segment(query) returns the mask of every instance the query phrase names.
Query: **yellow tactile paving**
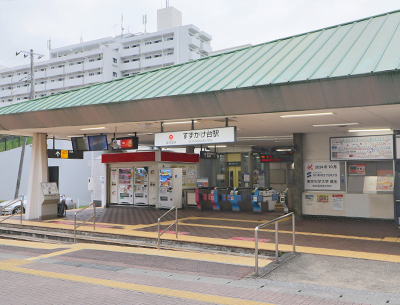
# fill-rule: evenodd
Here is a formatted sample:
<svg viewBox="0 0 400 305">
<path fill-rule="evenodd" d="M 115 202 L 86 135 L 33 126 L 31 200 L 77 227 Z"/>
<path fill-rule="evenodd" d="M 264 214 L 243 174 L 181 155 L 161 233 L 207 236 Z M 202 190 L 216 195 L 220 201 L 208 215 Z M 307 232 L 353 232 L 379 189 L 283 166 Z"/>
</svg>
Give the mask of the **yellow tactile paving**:
<svg viewBox="0 0 400 305">
<path fill-rule="evenodd" d="M 232 304 L 254 305 L 259 304 L 272 305 L 274 304 L 232 298 L 200 293 L 173 289 L 128 283 L 116 281 L 74 275 L 51 272 L 18 267 L 19 265 L 26 264 L 28 261 L 18 260 L 0 261 L 0 268 L 1 270 L 44 277 L 48 278 L 57 279 L 101 286 L 135 291 L 159 295 L 190 300 L 194 300 L 202 302 L 211 302 L 215 304 Z"/>
</svg>

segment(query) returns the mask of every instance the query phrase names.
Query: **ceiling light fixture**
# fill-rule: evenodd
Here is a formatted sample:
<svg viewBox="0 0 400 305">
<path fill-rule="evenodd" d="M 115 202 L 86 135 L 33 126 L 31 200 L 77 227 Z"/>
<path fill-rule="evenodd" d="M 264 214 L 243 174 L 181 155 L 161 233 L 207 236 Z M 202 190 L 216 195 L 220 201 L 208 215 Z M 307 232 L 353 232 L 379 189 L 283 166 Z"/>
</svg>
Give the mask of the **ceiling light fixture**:
<svg viewBox="0 0 400 305">
<path fill-rule="evenodd" d="M 102 129 L 106 129 L 106 127 L 95 127 L 91 128 L 83 128 L 78 130 L 83 130 L 81 131 L 86 130 L 95 130 Z"/>
<path fill-rule="evenodd" d="M 358 125 L 361 123 L 335 123 L 333 124 L 321 124 L 311 125 L 314 127 L 321 127 L 338 126 L 345 126 Z"/>
<path fill-rule="evenodd" d="M 178 122 L 163 122 L 163 125 L 169 125 L 176 124 L 180 124 L 193 123 L 191 122 L 193 121 L 180 121 Z M 199 122 L 195 120 L 193 122 L 195 123 Z"/>
<path fill-rule="evenodd" d="M 285 115 L 279 116 L 282 118 L 298 117 L 315 116 L 321 116 L 332 115 L 336 115 L 332 112 L 328 112 L 324 113 L 315 113 L 301 114 Z"/>
<path fill-rule="evenodd" d="M 292 151 L 292 149 L 290 148 L 282 149 L 284 148 L 280 149 L 275 149 L 275 151 L 280 152 Z"/>
<path fill-rule="evenodd" d="M 375 132 L 386 131 L 390 131 L 393 129 L 387 128 L 383 128 L 379 129 L 364 129 L 354 130 L 356 129 L 352 130 L 348 130 L 348 132 Z"/>
<path fill-rule="evenodd" d="M 208 148 L 215 148 L 213 147 L 220 148 L 224 148 L 228 146 L 224 145 L 214 145 L 216 146 L 212 145 L 214 146 L 208 146 Z"/>
</svg>

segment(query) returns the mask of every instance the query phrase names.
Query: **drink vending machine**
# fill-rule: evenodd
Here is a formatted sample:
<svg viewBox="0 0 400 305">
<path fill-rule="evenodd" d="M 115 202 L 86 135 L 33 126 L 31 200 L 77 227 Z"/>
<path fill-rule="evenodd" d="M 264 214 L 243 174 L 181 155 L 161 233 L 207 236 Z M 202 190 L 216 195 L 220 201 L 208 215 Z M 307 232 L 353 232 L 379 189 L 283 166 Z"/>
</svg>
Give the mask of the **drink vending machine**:
<svg viewBox="0 0 400 305">
<path fill-rule="evenodd" d="M 169 209 L 175 206 L 178 208 L 182 208 L 182 168 L 172 168 L 170 169 L 159 169 L 159 208 L 167 208 Z"/>
<path fill-rule="evenodd" d="M 119 168 L 118 171 L 118 204 L 133 204 L 133 172 L 132 168 Z"/>
<path fill-rule="evenodd" d="M 134 204 L 144 205 L 148 205 L 148 168 L 145 167 L 141 168 L 137 167 L 139 168 L 135 168 L 134 187 L 135 185 L 134 200 Z"/>
</svg>

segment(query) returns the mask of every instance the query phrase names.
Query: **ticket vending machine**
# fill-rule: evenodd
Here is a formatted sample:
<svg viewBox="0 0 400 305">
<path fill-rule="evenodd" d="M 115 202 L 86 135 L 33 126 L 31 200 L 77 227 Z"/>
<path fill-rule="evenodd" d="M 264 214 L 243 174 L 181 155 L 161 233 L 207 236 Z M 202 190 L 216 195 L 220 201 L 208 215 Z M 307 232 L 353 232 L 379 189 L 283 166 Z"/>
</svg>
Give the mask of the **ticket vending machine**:
<svg viewBox="0 0 400 305">
<path fill-rule="evenodd" d="M 133 198 L 133 169 L 131 168 L 118 168 L 118 204 L 132 204 L 134 203 Z"/>
<path fill-rule="evenodd" d="M 134 204 L 143 205 L 147 205 L 149 204 L 148 197 L 148 168 L 144 167 L 136 167 L 134 171 L 135 171 L 134 184 Z"/>
<path fill-rule="evenodd" d="M 159 169 L 159 208 L 167 208 L 169 209 L 175 206 L 178 208 L 182 208 L 182 168 L 173 168 L 171 169 Z"/>
</svg>

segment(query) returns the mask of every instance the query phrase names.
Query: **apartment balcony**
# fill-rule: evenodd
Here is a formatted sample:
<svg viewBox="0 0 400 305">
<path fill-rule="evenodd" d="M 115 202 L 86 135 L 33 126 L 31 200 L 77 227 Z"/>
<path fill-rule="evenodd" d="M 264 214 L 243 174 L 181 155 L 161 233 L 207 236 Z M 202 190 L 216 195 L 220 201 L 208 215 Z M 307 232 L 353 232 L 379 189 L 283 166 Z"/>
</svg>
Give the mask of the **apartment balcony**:
<svg viewBox="0 0 400 305">
<path fill-rule="evenodd" d="M 130 70 L 139 69 L 140 67 L 140 61 L 133 61 L 135 62 L 123 63 L 121 65 L 121 71 L 125 71 Z"/>
<path fill-rule="evenodd" d="M 120 50 L 120 54 L 121 58 L 131 56 L 138 55 L 140 52 L 140 47 L 136 47 L 134 48 L 124 49 Z"/>
<path fill-rule="evenodd" d="M 71 73 L 80 72 L 84 70 L 83 64 L 77 64 L 70 66 L 71 65 L 66 65 L 65 68 L 65 72 L 66 74 Z"/>
<path fill-rule="evenodd" d="M 205 52 L 210 53 L 212 52 L 212 48 L 211 48 L 210 44 L 206 43 L 201 43 L 200 47 L 200 51 L 204 51 Z"/>
<path fill-rule="evenodd" d="M 161 41 L 160 43 L 153 43 L 149 45 L 142 45 L 141 50 L 142 53 L 149 53 L 159 51 L 163 49 L 163 45 Z"/>
<path fill-rule="evenodd" d="M 194 36 L 190 36 L 188 39 L 188 41 L 189 47 L 194 48 L 200 48 L 200 40 L 195 38 Z"/>
<path fill-rule="evenodd" d="M 86 85 L 102 82 L 103 80 L 103 75 L 96 75 L 92 76 L 88 76 L 82 79 L 84 79 L 84 85 Z"/>
<path fill-rule="evenodd" d="M 48 69 L 47 72 L 47 77 L 50 77 L 59 75 L 63 75 L 64 73 L 64 68 L 63 67 L 61 68 Z"/>
<path fill-rule="evenodd" d="M 165 39 L 162 43 L 162 47 L 164 50 L 167 49 L 171 49 L 175 48 L 175 42 L 174 40 L 170 41 L 165 41 Z"/>
<path fill-rule="evenodd" d="M 0 78 L 0 85 L 6 85 L 10 84 L 11 85 L 13 78 L 9 77 L 5 77 L 7 78 Z M 16 77 L 15 79 L 17 79 Z"/>
<path fill-rule="evenodd" d="M 143 60 L 142 65 L 142 67 L 149 67 L 162 65 L 164 62 L 164 61 L 163 57 L 158 57 L 154 58 L 148 59 Z"/>
<path fill-rule="evenodd" d="M 14 90 L 9 91 L 10 93 L 10 95 L 14 95 L 29 94 L 30 88 L 30 86 L 26 86 L 28 87 L 23 87 L 12 89 Z M 8 91 L 4 91 L 2 92 L 6 92 Z"/>
<path fill-rule="evenodd" d="M 80 86 L 82 86 L 84 83 L 84 79 L 82 76 L 82 78 L 66 79 L 65 82 L 65 87 Z"/>
<path fill-rule="evenodd" d="M 59 89 L 64 87 L 64 81 L 57 81 L 53 82 L 48 82 L 46 85 L 46 89 L 48 90 Z"/>
<path fill-rule="evenodd" d="M 34 72 L 34 75 L 35 79 L 45 78 L 46 76 L 46 70 L 44 71 L 40 71 Z"/>
<path fill-rule="evenodd" d="M 92 62 L 86 62 L 84 63 L 84 67 L 81 68 L 84 68 L 86 70 L 91 70 L 101 68 L 103 67 L 103 60 L 96 60 Z M 80 64 L 79 66 L 81 66 Z"/>
</svg>

